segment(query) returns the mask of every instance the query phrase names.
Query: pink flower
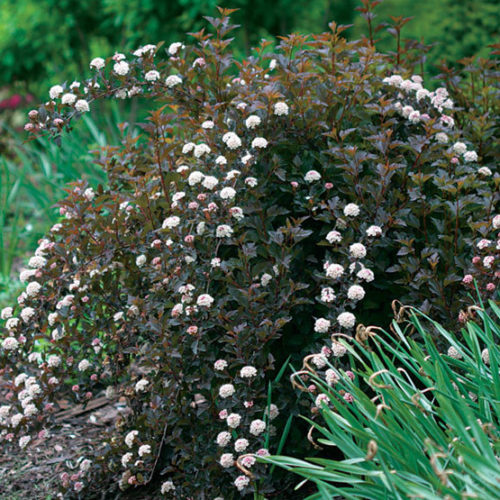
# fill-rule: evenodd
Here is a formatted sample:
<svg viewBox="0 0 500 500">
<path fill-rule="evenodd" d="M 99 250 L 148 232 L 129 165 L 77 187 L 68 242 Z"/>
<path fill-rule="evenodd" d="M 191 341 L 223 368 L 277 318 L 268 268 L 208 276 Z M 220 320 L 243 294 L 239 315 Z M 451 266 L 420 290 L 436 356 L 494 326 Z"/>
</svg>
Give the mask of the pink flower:
<svg viewBox="0 0 500 500">
<path fill-rule="evenodd" d="M 452 157 L 450 161 L 451 161 L 452 164 L 458 164 L 459 161 L 457 157 Z"/>
<path fill-rule="evenodd" d="M 219 418 L 223 420 L 227 418 L 228 414 L 228 411 L 226 409 L 219 411 Z"/>
<path fill-rule="evenodd" d="M 345 393 L 343 397 L 343 398 L 346 402 L 351 403 L 354 401 L 354 397 L 349 393 Z"/>
<path fill-rule="evenodd" d="M 72 391 L 77 392 L 79 391 L 79 386 L 77 385 L 73 385 L 72 387 Z"/>
<path fill-rule="evenodd" d="M 189 244 L 193 243 L 194 239 L 194 236 L 192 235 L 186 235 L 184 239 L 185 242 Z"/>
<path fill-rule="evenodd" d="M 353 381 L 355 378 L 355 376 L 353 372 L 351 371 L 346 371 L 346 375 Z"/>
<path fill-rule="evenodd" d="M 190 335 L 196 335 L 198 331 L 198 327 L 196 325 L 192 325 L 187 328 L 187 333 Z"/>
<path fill-rule="evenodd" d="M 472 260 L 472 263 L 475 265 L 479 264 L 481 262 L 481 258 L 478 256 L 474 256 Z"/>
<path fill-rule="evenodd" d="M 193 201 L 188 204 L 188 208 L 192 210 L 196 210 L 199 206 L 199 204 L 195 201 Z"/>
<path fill-rule="evenodd" d="M 495 288 L 495 284 L 490 282 L 486 285 L 486 289 L 488 292 L 492 292 L 494 291 L 496 287 Z"/>
<path fill-rule="evenodd" d="M 472 283 L 473 279 L 472 275 L 468 274 L 469 275 L 465 275 L 462 281 L 464 284 L 468 284 Z"/>
<path fill-rule="evenodd" d="M 325 189 L 329 190 L 333 188 L 333 183 L 328 182 L 326 183 L 325 184 Z"/>
<path fill-rule="evenodd" d="M 293 181 L 290 183 L 291 185 L 294 189 L 298 187 L 298 183 L 299 182 Z"/>
</svg>

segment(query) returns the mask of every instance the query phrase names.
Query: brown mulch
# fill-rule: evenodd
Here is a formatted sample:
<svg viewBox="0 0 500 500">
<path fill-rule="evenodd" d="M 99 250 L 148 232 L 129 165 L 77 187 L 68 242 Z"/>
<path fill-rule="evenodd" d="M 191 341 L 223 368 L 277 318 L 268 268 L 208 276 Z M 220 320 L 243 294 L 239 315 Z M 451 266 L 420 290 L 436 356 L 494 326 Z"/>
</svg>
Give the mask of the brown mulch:
<svg viewBox="0 0 500 500">
<path fill-rule="evenodd" d="M 100 440 L 105 430 L 109 429 L 119 414 L 125 412 L 125 405 L 119 401 L 109 401 L 104 396 L 94 400 L 84 408 L 80 405 L 69 405 L 64 401 L 60 402 L 61 409 L 55 416 L 56 426 L 50 429 L 50 437 L 32 441 L 24 451 L 12 454 L 0 453 L 0 500 L 54 500 L 57 496 L 60 474 L 70 468 L 77 468 L 79 459 L 87 455 L 89 448 L 88 442 Z"/>
</svg>

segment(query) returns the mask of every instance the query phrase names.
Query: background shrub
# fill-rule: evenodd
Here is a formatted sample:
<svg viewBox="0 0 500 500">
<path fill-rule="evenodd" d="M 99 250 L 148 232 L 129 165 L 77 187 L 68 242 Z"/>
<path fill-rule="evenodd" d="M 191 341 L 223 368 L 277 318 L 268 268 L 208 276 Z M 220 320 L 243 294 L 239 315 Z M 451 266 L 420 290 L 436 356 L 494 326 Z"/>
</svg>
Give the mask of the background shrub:
<svg viewBox="0 0 500 500">
<path fill-rule="evenodd" d="M 91 494 L 97 478 L 107 477 L 122 489 L 148 487 L 182 498 L 241 494 L 284 495 L 289 486 L 252 461 L 278 446 L 280 434 L 274 424 L 297 410 L 295 393 L 286 385 L 278 386 L 283 363 L 321 349 L 320 366 L 328 356 L 340 356 L 338 343 L 323 345 L 331 332 L 350 337 L 360 321 L 384 320 L 393 297 L 430 308 L 438 319 L 452 325 L 468 297 L 460 281 L 472 255 L 471 243 L 492 226 L 499 174 L 480 172 L 474 144 L 453 126 L 452 103 L 444 87 L 430 93 L 412 71 L 421 59 L 408 48 L 395 55 L 378 54 L 369 38 L 348 43 L 333 22 L 330 31 L 313 37 L 294 35 L 284 37 L 275 53 L 264 41 L 252 57 L 239 63 L 229 52 L 233 27 L 225 10 L 219 18 L 207 18 L 216 33 L 194 33 L 195 45 L 143 46 L 131 55 L 92 60 L 92 80 L 52 87 L 49 102 L 32 112 L 25 129 L 36 134 L 48 132 L 59 142 L 74 118 L 86 113 L 98 98 L 153 97 L 159 105 L 141 125 L 141 135 L 124 134 L 121 145 L 101 148 L 97 161 L 107 174 L 108 187 L 79 182 L 59 205 L 63 218 L 41 242 L 21 280 L 29 282 L 16 310 L 3 310 L 2 376 L 10 381 L 9 404 L 1 409 L 2 438 L 26 447 L 33 432 L 43 430 L 62 390 L 78 402 L 89 401 L 104 388 L 109 396 L 125 396 L 130 412 L 117 420 L 115 430 L 94 448 L 78 473 L 61 477 L 66 492 Z M 252 479 L 238 472 L 234 460 L 252 471 Z"/>
</svg>

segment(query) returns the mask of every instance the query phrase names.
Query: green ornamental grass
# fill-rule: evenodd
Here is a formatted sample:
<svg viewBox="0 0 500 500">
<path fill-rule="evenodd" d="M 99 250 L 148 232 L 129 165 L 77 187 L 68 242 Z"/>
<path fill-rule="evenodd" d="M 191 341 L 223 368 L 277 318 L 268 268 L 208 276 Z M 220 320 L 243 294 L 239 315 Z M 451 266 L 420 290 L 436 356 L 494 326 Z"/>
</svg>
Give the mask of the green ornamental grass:
<svg viewBox="0 0 500 500">
<path fill-rule="evenodd" d="M 479 322 L 468 322 L 462 331 L 463 341 L 420 312 L 412 311 L 409 325 L 405 328 L 394 322 L 393 333 L 382 332 L 375 336 L 369 347 L 356 342 L 348 349 L 357 369 L 354 381 L 340 373 L 339 383 L 332 387 L 314 376 L 314 382 L 328 398 L 320 410 L 318 420 L 307 419 L 313 428 L 312 437 L 323 449 L 321 456 L 336 448 L 344 455 L 343 461 L 319 457 L 305 459 L 277 456 L 262 459 L 294 472 L 305 479 L 296 488 L 311 480 L 319 490 L 308 499 L 330 499 L 337 495 L 347 499 L 382 499 L 422 498 L 429 499 L 500 498 L 500 466 L 498 462 L 499 435 L 498 431 L 500 390 L 498 338 L 500 333 L 500 309 L 490 301 L 492 313 L 488 315 L 481 309 L 476 311 Z M 448 353 L 439 353 L 434 340 L 436 331 L 450 346 Z M 346 404 L 342 390 L 352 394 L 354 401 Z M 419 334 L 418 340 L 409 339 L 412 328 Z"/>
</svg>

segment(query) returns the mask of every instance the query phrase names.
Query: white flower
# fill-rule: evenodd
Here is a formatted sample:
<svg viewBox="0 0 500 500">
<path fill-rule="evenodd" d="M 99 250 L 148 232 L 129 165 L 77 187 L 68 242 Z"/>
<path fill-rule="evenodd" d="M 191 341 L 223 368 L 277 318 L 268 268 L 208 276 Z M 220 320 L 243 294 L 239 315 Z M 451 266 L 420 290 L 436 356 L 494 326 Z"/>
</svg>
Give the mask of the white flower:
<svg viewBox="0 0 500 500">
<path fill-rule="evenodd" d="M 447 134 L 442 132 L 438 133 L 437 133 L 435 137 L 438 143 L 443 144 L 444 144 L 448 143 L 449 139 Z"/>
<path fill-rule="evenodd" d="M 317 181 L 321 179 L 321 174 L 315 170 L 310 170 L 305 174 L 304 179 L 306 182 L 311 183 L 315 181 Z"/>
<path fill-rule="evenodd" d="M 357 259 L 360 259 L 365 257 L 367 252 L 366 253 L 366 248 L 363 244 L 359 243 L 355 243 L 351 245 L 350 244 L 349 251 L 351 255 L 351 256 Z"/>
<path fill-rule="evenodd" d="M 141 457 L 152 454 L 151 453 L 151 446 L 146 444 L 147 445 L 142 445 L 139 447 L 138 454 Z"/>
<path fill-rule="evenodd" d="M 213 176 L 207 176 L 203 179 L 202 184 L 206 189 L 207 189 L 211 190 L 215 188 L 219 182 L 217 178 Z"/>
<path fill-rule="evenodd" d="M 133 457 L 133 454 L 130 452 L 126 452 L 121 458 L 121 462 L 123 467 L 127 467 L 127 466 L 131 461 Z"/>
<path fill-rule="evenodd" d="M 55 355 L 52 355 L 48 357 L 47 362 L 48 366 L 52 368 L 54 368 L 60 366 L 61 362 L 61 358 L 59 356 Z"/>
<path fill-rule="evenodd" d="M 238 490 L 239 491 L 241 491 L 249 484 L 250 480 L 247 476 L 243 475 L 242 475 L 240 476 L 239 476 L 235 479 L 234 484 Z"/>
<path fill-rule="evenodd" d="M 113 71 L 117 74 L 121 76 L 122 76 L 126 75 L 129 71 L 129 64 L 126 62 L 122 60 L 123 61 L 116 62 L 113 67 Z"/>
<path fill-rule="evenodd" d="M 78 365 L 78 370 L 81 372 L 83 372 L 90 368 L 91 365 L 89 361 L 85 359 L 83 359 Z"/>
<path fill-rule="evenodd" d="M 272 279 L 272 277 L 270 274 L 266 273 L 264 273 L 261 278 L 261 285 L 264 287 L 266 287 Z"/>
<path fill-rule="evenodd" d="M 183 44 L 180 42 L 174 42 L 173 44 L 172 42 L 168 48 L 168 53 L 171 55 L 175 55 L 180 49 L 184 48 L 184 44 Z"/>
<path fill-rule="evenodd" d="M 492 171 L 487 167 L 485 166 L 478 168 L 478 173 L 483 176 L 486 177 L 488 177 L 492 175 Z"/>
<path fill-rule="evenodd" d="M 182 83 L 182 78 L 177 75 L 170 75 L 166 80 L 165 82 L 168 87 L 171 88 L 177 85 Z"/>
<path fill-rule="evenodd" d="M 124 439 L 126 445 L 130 448 L 132 447 L 135 441 L 135 440 L 139 433 L 137 430 L 132 430 L 126 435 L 125 440 Z"/>
<path fill-rule="evenodd" d="M 144 379 L 139 380 L 135 385 L 135 392 L 138 393 L 142 392 L 146 392 L 150 383 L 149 382 L 148 380 L 143 378 Z"/>
<path fill-rule="evenodd" d="M 272 59 L 270 62 L 269 67 L 270 70 L 274 70 L 276 67 L 277 63 L 276 59 Z"/>
<path fill-rule="evenodd" d="M 222 398 L 227 398 L 231 396 L 235 393 L 235 389 L 233 385 L 231 384 L 223 384 L 219 389 L 219 396 Z"/>
<path fill-rule="evenodd" d="M 19 325 L 20 324 L 20 320 L 17 318 L 9 318 L 6 322 L 5 326 L 7 330 L 11 331 L 16 329 Z"/>
<path fill-rule="evenodd" d="M 55 99 L 59 97 L 64 91 L 63 87 L 60 85 L 54 85 L 56 86 L 52 86 L 49 91 L 49 95 L 51 99 Z"/>
<path fill-rule="evenodd" d="M 202 222 L 198 223 L 196 229 L 197 234 L 200 235 L 204 234 L 206 226 L 206 224 L 203 220 Z"/>
<path fill-rule="evenodd" d="M 319 318 L 315 321 L 314 330 L 315 332 L 322 333 L 327 333 L 331 325 L 330 321 L 324 318 Z"/>
<path fill-rule="evenodd" d="M 12 337 L 7 337 L 2 341 L 2 346 L 4 350 L 9 351 L 17 349 L 17 348 L 19 344 L 16 338 Z"/>
<path fill-rule="evenodd" d="M 240 377 L 243 378 L 251 378 L 256 376 L 257 375 L 257 371 L 255 367 L 251 366 L 244 366 L 240 371 Z"/>
<path fill-rule="evenodd" d="M 258 436 L 264 432 L 266 428 L 266 423 L 262 420 L 258 419 L 251 421 L 250 429 L 250 433 L 255 436 Z"/>
<path fill-rule="evenodd" d="M 363 299 L 365 295 L 365 291 L 364 291 L 363 287 L 362 287 L 358 285 L 352 285 L 348 290 L 348 294 L 347 294 L 349 299 L 352 300 L 358 301 Z"/>
<path fill-rule="evenodd" d="M 355 315 L 349 312 L 344 312 L 340 314 L 339 314 L 337 318 L 337 320 L 340 326 L 346 328 L 352 328 L 355 324 Z"/>
<path fill-rule="evenodd" d="M 227 361 L 220 359 L 215 362 L 214 363 L 214 369 L 218 371 L 223 371 L 228 365 Z"/>
<path fill-rule="evenodd" d="M 288 115 L 289 111 L 289 109 L 288 105 L 284 102 L 277 102 L 274 106 L 274 114 L 278 116 Z"/>
<path fill-rule="evenodd" d="M 227 468 L 233 466 L 234 462 L 234 457 L 232 453 L 226 453 L 221 456 L 219 463 L 220 463 L 222 467 Z"/>
<path fill-rule="evenodd" d="M 326 276 L 335 279 L 339 278 L 344 272 L 344 268 L 339 264 L 329 264 L 326 268 Z"/>
<path fill-rule="evenodd" d="M 450 346 L 447 352 L 448 356 L 451 357 L 455 359 L 461 359 L 462 357 L 462 356 L 458 350 L 455 347 L 451 346 Z"/>
<path fill-rule="evenodd" d="M 382 232 L 382 230 L 379 226 L 373 225 L 369 226 L 366 231 L 367 236 L 372 237 L 377 237 L 381 236 Z"/>
<path fill-rule="evenodd" d="M 257 179 L 253 177 L 247 177 L 244 182 L 246 182 L 244 183 L 250 187 L 256 187 L 258 183 Z"/>
<path fill-rule="evenodd" d="M 26 307 L 21 310 L 20 315 L 22 319 L 25 323 L 27 323 L 32 319 L 35 314 L 35 310 L 34 309 L 30 307 Z"/>
<path fill-rule="evenodd" d="M 87 101 L 83 99 L 80 99 L 76 101 L 75 108 L 78 111 L 83 113 L 84 112 L 89 112 L 89 105 Z"/>
<path fill-rule="evenodd" d="M 265 138 L 261 137 L 256 137 L 258 138 L 253 139 L 251 146 L 254 148 L 265 148 L 268 146 L 268 142 Z"/>
<path fill-rule="evenodd" d="M 214 301 L 214 298 L 208 294 L 201 294 L 197 299 L 197 305 L 201 307 L 205 307 L 207 308 L 211 307 Z"/>
<path fill-rule="evenodd" d="M 195 171 L 191 173 L 188 178 L 188 184 L 191 186 L 193 186 L 199 183 L 203 180 L 204 176 L 204 174 L 198 171 Z"/>
<path fill-rule="evenodd" d="M 326 235 L 326 239 L 329 243 L 333 244 L 334 243 L 338 243 L 342 241 L 342 236 L 340 232 L 333 230 Z"/>
<path fill-rule="evenodd" d="M 177 216 L 170 216 L 163 221 L 162 228 L 164 229 L 168 228 L 171 229 L 178 226 L 180 223 L 180 218 Z"/>
<path fill-rule="evenodd" d="M 216 158 L 215 163 L 218 165 L 225 165 L 227 164 L 227 160 L 224 156 L 220 155 Z"/>
<path fill-rule="evenodd" d="M 500 214 L 497 215 L 496 214 L 492 221 L 493 228 L 495 229 L 495 230 L 500 228 Z M 12 313 L 12 309 L 10 307 L 11 311 Z M 3 317 L 2 315 L 2 319 L 4 319 Z"/>
<path fill-rule="evenodd" d="M 334 357 L 341 357 L 345 355 L 347 351 L 347 349 L 345 345 L 339 342 L 333 342 L 332 345 L 332 353 Z"/>
<path fill-rule="evenodd" d="M 241 417 L 239 414 L 233 413 L 229 415 L 228 416 L 226 420 L 227 424 L 230 428 L 236 429 L 240 424 L 241 422 Z"/>
<path fill-rule="evenodd" d="M 205 129 L 212 129 L 214 126 L 214 122 L 210 120 L 205 120 L 201 125 L 202 128 Z"/>
<path fill-rule="evenodd" d="M 236 440 L 234 445 L 235 451 L 239 453 L 244 452 L 247 448 L 249 444 L 248 440 L 244 438 L 240 438 Z"/>
<path fill-rule="evenodd" d="M 221 432 L 217 435 L 216 442 L 219 447 L 225 447 L 230 442 L 231 438 L 231 434 L 226 431 L 222 431 L 224 432 Z"/>
<path fill-rule="evenodd" d="M 24 436 L 19 439 L 19 445 L 21 449 L 23 449 L 27 446 L 31 439 L 31 437 L 29 436 Z"/>
<path fill-rule="evenodd" d="M 460 154 L 464 154 L 467 150 L 467 146 L 462 142 L 456 142 L 453 146 L 452 148 L 455 153 Z"/>
<path fill-rule="evenodd" d="M 350 203 L 344 207 L 344 211 L 343 212 L 345 216 L 349 216 L 354 217 L 358 216 L 360 212 L 359 206 L 353 203 Z"/>
<path fill-rule="evenodd" d="M 484 363 L 488 365 L 490 364 L 490 358 L 489 351 L 486 347 L 485 349 L 483 349 L 481 353 L 481 357 Z"/>
<path fill-rule="evenodd" d="M 194 148 L 194 154 L 196 158 L 200 158 L 205 154 L 209 154 L 211 150 L 209 146 L 206 144 L 202 143 L 197 145 Z"/>
<path fill-rule="evenodd" d="M 175 491 L 176 488 L 173 482 L 169 480 L 170 481 L 165 481 L 161 486 L 161 494 L 165 494 L 172 491 Z"/>
<path fill-rule="evenodd" d="M 260 125 L 261 124 L 261 120 L 259 116 L 255 115 L 251 115 L 245 120 L 245 124 L 248 129 L 253 129 Z"/>
<path fill-rule="evenodd" d="M 219 194 L 221 198 L 226 200 L 228 199 L 232 199 L 235 197 L 236 193 L 236 191 L 231 187 L 226 187 L 222 189 Z"/>
<path fill-rule="evenodd" d="M 364 268 L 357 273 L 358 278 L 367 282 L 370 282 L 374 280 L 374 273 L 370 269 Z"/>
<path fill-rule="evenodd" d="M 183 154 L 187 154 L 191 152 L 194 149 L 195 145 L 195 144 L 191 142 L 184 144 L 182 151 Z"/>
<path fill-rule="evenodd" d="M 75 103 L 76 99 L 76 95 L 75 95 L 71 93 L 67 93 L 63 95 L 61 101 L 63 105 L 71 105 Z"/>
<path fill-rule="evenodd" d="M 233 229 L 228 225 L 219 225 L 216 229 L 216 237 L 220 238 L 229 237 L 233 234 Z"/>
<path fill-rule="evenodd" d="M 2 320 L 6 320 L 12 317 L 13 313 L 13 308 L 11 307 L 7 307 L 3 308 L 0 314 L 0 316 Z"/>
<path fill-rule="evenodd" d="M 242 143 L 240 138 L 233 132 L 228 132 L 222 137 L 222 141 L 225 143 L 228 148 L 233 150 L 238 148 L 241 147 Z"/>
<path fill-rule="evenodd" d="M 47 262 L 45 258 L 40 256 L 34 256 L 32 257 L 31 257 L 28 263 L 29 267 L 36 269 L 39 269 L 45 266 L 46 262 Z"/>
<path fill-rule="evenodd" d="M 477 247 L 481 250 L 482 250 L 488 247 L 491 243 L 491 241 L 486 239 L 482 239 L 477 243 Z"/>
<path fill-rule="evenodd" d="M 328 369 L 325 373 L 325 378 L 328 384 L 331 385 L 332 385 L 338 382 L 340 378 L 339 377 L 336 372 L 332 369 Z"/>
<path fill-rule="evenodd" d="M 478 158 L 478 156 L 476 152 L 474 151 L 466 151 L 468 152 L 464 153 L 464 161 L 467 162 L 477 162 Z"/>
<path fill-rule="evenodd" d="M 102 69 L 105 65 L 105 60 L 102 58 L 99 57 L 92 59 L 90 63 L 90 68 L 96 69 L 97 70 Z"/>
<path fill-rule="evenodd" d="M 148 81 L 152 81 L 152 82 L 156 81 L 160 79 L 160 74 L 158 71 L 154 70 L 149 70 L 145 75 L 145 79 Z"/>
<path fill-rule="evenodd" d="M 326 287 L 321 290 L 321 301 L 324 302 L 328 303 L 333 302 L 336 298 L 334 291 L 331 287 Z"/>
<path fill-rule="evenodd" d="M 139 267 L 141 267 L 146 263 L 147 259 L 145 255 L 141 255 L 136 258 L 136 265 Z"/>
<path fill-rule="evenodd" d="M 247 165 L 253 157 L 253 155 L 249 153 L 248 153 L 241 158 L 241 162 L 245 165 Z"/>
</svg>

